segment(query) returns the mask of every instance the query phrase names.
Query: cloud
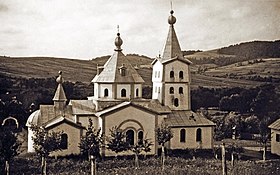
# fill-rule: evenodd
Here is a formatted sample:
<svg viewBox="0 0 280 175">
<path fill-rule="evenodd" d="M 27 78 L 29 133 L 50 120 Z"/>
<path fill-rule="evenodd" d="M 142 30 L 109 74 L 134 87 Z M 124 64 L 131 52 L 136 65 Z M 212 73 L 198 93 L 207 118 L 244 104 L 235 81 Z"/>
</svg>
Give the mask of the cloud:
<svg viewBox="0 0 280 175">
<path fill-rule="evenodd" d="M 137 53 L 154 57 L 162 50 L 167 34 L 169 26 L 167 19 L 169 15 L 170 7 L 170 0 L 147 0 L 139 1 L 135 0 L 127 1 L 117 0 L 113 1 L 107 0 L 85 0 L 81 1 L 69 0 L 30 0 L 26 1 L 16 0 L 9 0 L 0 6 L 0 20 L 4 25 L 1 26 L 0 33 L 1 37 L 0 44 L 2 49 L 0 54 L 21 56 L 30 55 L 58 56 L 65 57 L 90 58 L 105 55 L 112 54 L 114 47 L 114 41 L 117 31 L 117 25 L 120 25 L 121 36 L 124 42 L 122 46 L 124 53 Z M 177 19 L 175 27 L 181 46 L 182 50 L 195 49 L 201 49 L 205 50 L 212 49 L 236 43 L 258 39 L 267 40 L 279 39 L 280 33 L 280 1 L 252 0 L 213 0 L 209 1 L 199 0 L 175 0 L 173 3 L 174 14 Z M 26 46 L 22 49 L 18 50 L 18 45 Z M 9 48 L 15 46 L 14 50 Z M 9 47 L 5 48 L 7 44 Z"/>
<path fill-rule="evenodd" d="M 9 11 L 8 10 L 8 6 L 4 4 L 1 4 L 0 2 L 0 13 L 3 12 Z"/>
</svg>

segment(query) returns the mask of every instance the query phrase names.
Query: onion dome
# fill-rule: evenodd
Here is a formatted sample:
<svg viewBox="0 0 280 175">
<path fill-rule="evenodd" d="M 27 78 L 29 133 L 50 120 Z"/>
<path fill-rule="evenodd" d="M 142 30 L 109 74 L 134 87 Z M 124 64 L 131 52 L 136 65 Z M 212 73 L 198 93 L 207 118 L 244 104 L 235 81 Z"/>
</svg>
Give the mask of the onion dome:
<svg viewBox="0 0 280 175">
<path fill-rule="evenodd" d="M 63 83 L 62 72 L 62 71 L 57 72 L 59 73 L 59 75 L 56 80 L 57 83 L 62 84 Z"/>
<path fill-rule="evenodd" d="M 174 11 L 172 10 L 171 9 L 170 14 L 171 14 L 168 19 L 168 22 L 171 26 L 172 25 L 176 23 L 176 19 L 173 15 Z"/>
<path fill-rule="evenodd" d="M 123 43 L 122 39 L 120 37 L 120 33 L 117 33 L 117 36 L 115 40 L 115 44 L 116 48 L 115 51 L 122 51 L 121 46 Z"/>
</svg>

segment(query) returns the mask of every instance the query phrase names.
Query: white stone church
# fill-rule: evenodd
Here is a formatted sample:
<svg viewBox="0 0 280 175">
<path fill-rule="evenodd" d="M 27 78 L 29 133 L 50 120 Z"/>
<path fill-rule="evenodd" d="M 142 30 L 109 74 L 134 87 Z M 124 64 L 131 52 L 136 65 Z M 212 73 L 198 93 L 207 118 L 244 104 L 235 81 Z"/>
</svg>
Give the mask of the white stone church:
<svg viewBox="0 0 280 175">
<path fill-rule="evenodd" d="M 158 147 L 156 139 L 155 129 L 163 123 L 171 127 L 174 136 L 166 146 L 168 149 L 184 149 L 188 148 L 209 149 L 213 148 L 213 141 L 214 123 L 204 117 L 202 114 L 191 111 L 190 90 L 190 66 L 191 62 L 183 56 L 174 28 L 176 20 L 171 10 L 171 14 L 168 19 L 169 26 L 169 30 L 163 52 L 161 57 L 155 59 L 152 63 L 153 69 L 152 78 L 153 86 L 152 99 L 142 99 L 142 86 L 144 82 L 142 78 L 128 61 L 122 51 L 121 46 L 123 42 L 118 32 L 115 42 L 116 47 L 113 54 L 104 65 L 97 68 L 97 74 L 92 81 L 94 84 L 94 96 L 88 98 L 88 100 L 70 100 L 69 104 L 66 104 L 67 100 L 62 84 L 63 80 L 61 71 L 57 80 L 58 86 L 53 99 L 54 105 L 40 105 L 40 109 L 32 113 L 28 119 L 27 124 L 28 127 L 32 124 L 45 127 L 48 131 L 64 131 L 62 138 L 64 143 L 63 150 L 54 153 L 53 155 L 61 155 L 80 154 L 79 144 L 82 136 L 85 132 L 85 129 L 88 125 L 89 118 L 91 118 L 96 129 L 101 128 L 103 134 L 107 136 L 110 134 L 109 129 L 115 126 L 123 130 L 129 139 L 131 144 L 135 144 L 140 139 L 147 138 L 152 140 L 153 144 L 150 154 L 157 154 Z M 28 152 L 34 152 L 32 137 L 34 133 L 28 128 Z M 115 154 L 104 148 L 102 148 L 102 155 L 108 156 Z M 127 152 L 123 154 L 131 154 L 131 152 Z"/>
</svg>

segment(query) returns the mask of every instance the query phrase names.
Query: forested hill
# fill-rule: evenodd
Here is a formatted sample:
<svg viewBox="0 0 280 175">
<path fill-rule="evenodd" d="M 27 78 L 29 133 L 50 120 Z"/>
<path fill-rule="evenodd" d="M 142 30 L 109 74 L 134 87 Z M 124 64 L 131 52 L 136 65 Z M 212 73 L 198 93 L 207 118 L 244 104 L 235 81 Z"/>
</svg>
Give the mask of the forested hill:
<svg viewBox="0 0 280 175">
<path fill-rule="evenodd" d="M 220 54 L 235 55 L 239 57 L 244 57 L 249 59 L 262 58 L 280 58 L 280 40 L 275 40 L 277 41 L 257 41 L 247 42 L 229 46 L 228 47 L 224 47 L 220 49 L 218 49 L 218 53 Z"/>
</svg>

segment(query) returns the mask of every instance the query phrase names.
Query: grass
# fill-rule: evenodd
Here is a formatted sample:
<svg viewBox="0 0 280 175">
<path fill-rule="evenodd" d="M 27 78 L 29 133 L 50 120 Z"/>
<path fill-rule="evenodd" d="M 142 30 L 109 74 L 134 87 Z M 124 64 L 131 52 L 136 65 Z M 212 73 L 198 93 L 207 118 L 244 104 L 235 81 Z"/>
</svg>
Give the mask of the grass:
<svg viewBox="0 0 280 175">
<path fill-rule="evenodd" d="M 131 174 L 144 175 L 150 174 L 179 175 L 183 174 L 194 175 L 217 175 L 222 174 L 221 161 L 222 160 L 200 158 L 200 157 L 194 160 L 180 157 L 167 157 L 164 171 L 161 170 L 160 158 L 154 157 L 148 157 L 147 159 L 141 158 L 140 161 L 140 168 L 135 170 L 133 158 L 123 157 L 119 159 L 107 159 L 98 162 L 97 166 L 98 168 L 98 174 L 103 175 L 121 175 L 125 174 L 129 175 Z M 244 161 L 243 160 L 237 161 L 234 167 L 231 166 L 229 161 L 227 162 L 228 174 L 257 175 L 280 174 L 280 159 L 275 159 L 264 162 L 260 161 L 254 161 L 250 160 Z M 50 158 L 47 160 L 48 164 L 47 163 L 48 174 L 76 174 L 74 175 L 90 174 L 90 165 L 89 161 L 73 157 L 71 158 L 57 158 L 59 159 Z M 17 175 L 22 174 L 40 174 L 40 161 L 35 155 L 25 155 L 17 157 L 12 163 L 11 168 L 11 174 Z"/>
<path fill-rule="evenodd" d="M 96 64 L 103 65 L 108 57 L 102 57 L 92 60 L 85 60 L 71 59 L 61 58 L 39 57 L 21 57 L 17 58 L 9 57 L 0 57 L 0 73 L 6 75 L 15 77 L 34 78 L 43 78 L 56 77 L 59 70 L 64 71 L 63 76 L 65 81 L 70 81 L 74 82 L 79 81 L 86 83 L 90 83 L 96 73 Z M 203 75 L 196 74 L 192 74 L 191 81 L 191 87 L 195 88 L 199 86 L 210 87 L 253 87 L 261 84 L 261 82 L 253 81 L 242 79 L 235 79 L 220 77 L 225 74 L 236 73 L 238 69 L 246 73 L 250 70 L 244 67 L 246 66 L 241 66 L 241 68 L 234 69 L 234 66 L 226 68 L 222 67 L 212 71 L 212 69 L 208 71 Z M 152 59 L 147 58 L 142 56 L 133 56 L 129 55 L 128 58 L 131 64 L 138 65 L 139 69 L 137 69 L 138 73 L 142 76 L 145 81 L 144 85 L 151 86 L 152 84 L 151 77 L 152 79 L 152 70 L 151 65 Z M 270 68 L 279 66 L 280 62 L 272 61 L 267 61 L 264 66 L 272 70 L 268 73 L 271 74 L 273 70 L 279 70 Z M 254 70 L 254 71 L 257 76 L 260 73 L 268 72 L 266 68 L 264 72 L 262 67 Z M 195 65 L 192 65 L 191 69 L 194 69 Z M 261 66 L 261 64 L 254 64 L 257 66 Z M 277 72 L 277 77 L 280 76 Z"/>
</svg>

